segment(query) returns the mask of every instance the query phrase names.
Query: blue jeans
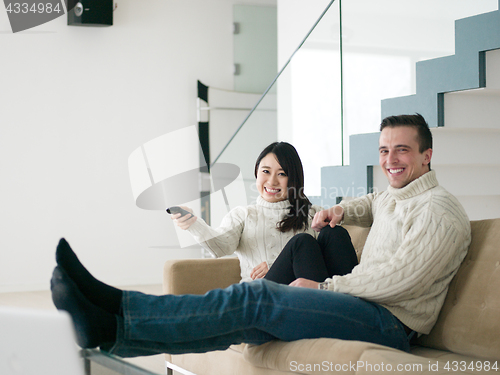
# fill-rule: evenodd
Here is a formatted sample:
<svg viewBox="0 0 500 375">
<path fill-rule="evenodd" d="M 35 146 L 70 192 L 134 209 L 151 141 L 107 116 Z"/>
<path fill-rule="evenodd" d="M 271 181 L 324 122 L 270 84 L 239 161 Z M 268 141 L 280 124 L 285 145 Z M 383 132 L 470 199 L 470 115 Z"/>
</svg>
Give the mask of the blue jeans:
<svg viewBox="0 0 500 375">
<path fill-rule="evenodd" d="M 322 337 L 373 342 L 409 352 L 409 341 L 402 325 L 387 309 L 377 304 L 345 294 L 283 285 L 267 280 L 257 280 L 247 283 L 236 284 L 224 289 L 213 290 L 203 295 L 191 295 L 177 296 L 173 295 L 157 296 L 146 295 L 138 292 L 124 292 L 122 300 L 122 317 L 118 318 L 117 340 L 111 347 L 100 347 L 114 354 L 126 357 L 164 353 L 174 354 L 203 352 L 227 349 L 230 345 L 241 343 L 260 344 L 275 340 L 289 341 Z"/>
</svg>

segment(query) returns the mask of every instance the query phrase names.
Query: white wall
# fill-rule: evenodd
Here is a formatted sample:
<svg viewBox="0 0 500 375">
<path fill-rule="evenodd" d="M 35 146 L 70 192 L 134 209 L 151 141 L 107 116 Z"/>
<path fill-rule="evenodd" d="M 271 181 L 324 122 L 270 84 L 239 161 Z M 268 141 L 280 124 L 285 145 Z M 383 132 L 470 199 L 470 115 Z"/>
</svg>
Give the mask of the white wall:
<svg viewBox="0 0 500 375">
<path fill-rule="evenodd" d="M 165 213 L 142 210 L 134 206 L 126 163 L 129 154 L 143 143 L 167 132 L 196 123 L 196 80 L 221 88 L 233 89 L 232 17 L 234 0 L 116 0 L 118 7 L 114 14 L 114 26 L 107 28 L 71 27 L 66 25 L 66 16 L 21 33 L 12 34 L 6 12 L 0 8 L 0 192 L 0 291 L 47 289 L 54 262 L 54 249 L 60 237 L 66 237 L 81 259 L 96 276 L 116 285 L 161 282 L 162 264 L 169 258 L 198 257 L 199 250 L 176 250 L 177 242 L 172 223 Z M 260 0 L 249 3 L 270 3 Z"/>
</svg>

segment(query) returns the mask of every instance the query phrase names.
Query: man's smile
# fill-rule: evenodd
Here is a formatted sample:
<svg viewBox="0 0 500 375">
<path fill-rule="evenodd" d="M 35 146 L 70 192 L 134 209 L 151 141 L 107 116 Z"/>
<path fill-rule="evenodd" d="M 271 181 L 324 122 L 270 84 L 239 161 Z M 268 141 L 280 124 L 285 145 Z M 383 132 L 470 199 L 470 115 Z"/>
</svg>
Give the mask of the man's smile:
<svg viewBox="0 0 500 375">
<path fill-rule="evenodd" d="M 398 174 L 402 173 L 405 169 L 406 168 L 389 168 L 387 169 L 388 171 L 391 175 Z"/>
</svg>

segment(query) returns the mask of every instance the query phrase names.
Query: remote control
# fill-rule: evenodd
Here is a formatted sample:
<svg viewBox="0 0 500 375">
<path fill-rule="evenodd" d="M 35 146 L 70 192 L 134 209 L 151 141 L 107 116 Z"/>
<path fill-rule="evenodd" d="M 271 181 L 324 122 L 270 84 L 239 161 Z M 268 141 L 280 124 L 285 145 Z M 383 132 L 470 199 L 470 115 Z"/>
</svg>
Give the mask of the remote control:
<svg viewBox="0 0 500 375">
<path fill-rule="evenodd" d="M 185 210 L 180 207 L 176 206 L 173 206 L 166 209 L 167 213 L 172 214 L 182 213 L 180 217 L 182 217 L 188 214 L 192 216 L 194 215 L 190 212 Z"/>
</svg>

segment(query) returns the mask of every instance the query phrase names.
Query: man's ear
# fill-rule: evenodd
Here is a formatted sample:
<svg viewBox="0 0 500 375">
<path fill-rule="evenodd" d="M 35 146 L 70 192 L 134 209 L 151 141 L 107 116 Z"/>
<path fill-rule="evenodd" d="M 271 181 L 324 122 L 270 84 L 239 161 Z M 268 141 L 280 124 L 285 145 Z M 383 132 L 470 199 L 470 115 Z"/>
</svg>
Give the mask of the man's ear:
<svg viewBox="0 0 500 375">
<path fill-rule="evenodd" d="M 425 157 L 424 160 L 424 165 L 429 165 L 431 161 L 433 151 L 432 148 L 426 149 L 423 153 Z"/>
</svg>

